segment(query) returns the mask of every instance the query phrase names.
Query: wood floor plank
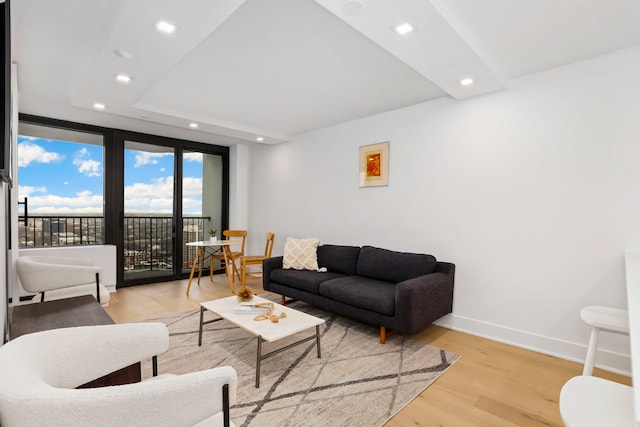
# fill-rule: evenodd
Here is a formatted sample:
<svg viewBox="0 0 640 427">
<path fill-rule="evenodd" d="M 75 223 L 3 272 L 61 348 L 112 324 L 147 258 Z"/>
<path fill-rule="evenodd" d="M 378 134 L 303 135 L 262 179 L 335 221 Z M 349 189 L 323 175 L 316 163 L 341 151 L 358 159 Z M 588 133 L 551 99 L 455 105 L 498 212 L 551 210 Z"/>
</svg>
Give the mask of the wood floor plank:
<svg viewBox="0 0 640 427">
<path fill-rule="evenodd" d="M 561 386 L 570 378 L 581 374 L 583 365 L 438 326 L 432 325 L 412 337 L 424 343 L 461 355 L 460 359 L 434 383 L 386 423 L 386 427 L 428 426 L 475 427 L 562 426 L 558 403 Z M 117 323 L 134 322 L 198 308 L 200 302 L 231 295 L 226 277 L 222 275 L 216 275 L 212 284 L 207 277 L 203 277 L 199 286 L 193 281 L 189 297 L 186 293 L 187 280 L 137 286 L 119 289 L 112 297 L 107 311 Z M 631 378 L 596 368 L 593 375 L 630 385 Z M 249 279 L 247 284 L 258 293 L 263 292 L 260 279 Z"/>
</svg>

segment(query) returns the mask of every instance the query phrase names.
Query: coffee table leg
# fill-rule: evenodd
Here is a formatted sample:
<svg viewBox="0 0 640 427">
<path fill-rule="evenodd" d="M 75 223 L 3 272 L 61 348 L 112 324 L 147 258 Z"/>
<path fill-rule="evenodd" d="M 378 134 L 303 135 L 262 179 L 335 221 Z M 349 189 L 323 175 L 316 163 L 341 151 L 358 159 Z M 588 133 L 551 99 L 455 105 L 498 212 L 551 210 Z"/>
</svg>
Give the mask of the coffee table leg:
<svg viewBox="0 0 640 427">
<path fill-rule="evenodd" d="M 255 387 L 259 389 L 260 383 L 260 372 L 261 368 L 262 352 L 262 344 L 263 340 L 260 335 L 257 338 L 257 349 L 256 370 L 256 383 Z"/>
<path fill-rule="evenodd" d="M 316 325 L 316 336 L 317 354 L 318 358 L 321 358 L 321 353 L 320 338 L 320 334 L 319 325 Z"/>
<path fill-rule="evenodd" d="M 201 305 L 200 310 L 200 316 L 199 329 L 198 342 L 198 346 L 201 346 L 202 342 L 203 326 L 203 314 L 205 309 Z"/>
</svg>

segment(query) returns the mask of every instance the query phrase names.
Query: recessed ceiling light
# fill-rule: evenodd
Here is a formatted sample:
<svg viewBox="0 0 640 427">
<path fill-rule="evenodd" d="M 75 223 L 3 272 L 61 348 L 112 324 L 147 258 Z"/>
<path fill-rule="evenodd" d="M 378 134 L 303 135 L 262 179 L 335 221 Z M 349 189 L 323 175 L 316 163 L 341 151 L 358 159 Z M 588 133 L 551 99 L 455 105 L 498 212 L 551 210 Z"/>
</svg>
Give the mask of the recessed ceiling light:
<svg viewBox="0 0 640 427">
<path fill-rule="evenodd" d="M 468 86 L 473 84 L 474 82 L 475 81 L 471 78 L 465 78 L 460 80 L 460 84 L 464 86 Z"/>
<path fill-rule="evenodd" d="M 197 128 L 199 125 L 196 123 L 193 122 L 189 124 L 189 127 L 193 128 Z"/>
<path fill-rule="evenodd" d="M 132 81 L 132 77 L 129 76 L 124 74 L 117 74 L 115 77 L 118 82 L 123 83 L 129 83 Z"/>
<path fill-rule="evenodd" d="M 169 22 L 162 20 L 160 20 L 155 23 L 155 28 L 159 31 L 167 34 L 171 34 L 175 32 L 176 28 L 177 27 L 173 24 Z"/>
<path fill-rule="evenodd" d="M 103 110 L 107 107 L 106 106 L 105 104 L 96 102 L 96 103 L 93 104 L 93 107 L 98 110 Z"/>
<path fill-rule="evenodd" d="M 406 22 L 397 26 L 393 28 L 395 32 L 400 35 L 405 35 L 413 31 L 415 31 L 414 30 L 413 26 L 409 23 Z"/>
<path fill-rule="evenodd" d="M 113 49 L 113 54 L 118 57 L 124 59 L 131 59 L 133 56 L 133 54 L 127 51 L 119 49 L 115 49 L 114 51 Z"/>
<path fill-rule="evenodd" d="M 256 137 L 256 141 L 259 142 L 263 142 L 264 140 L 264 138 L 262 137 Z"/>
</svg>

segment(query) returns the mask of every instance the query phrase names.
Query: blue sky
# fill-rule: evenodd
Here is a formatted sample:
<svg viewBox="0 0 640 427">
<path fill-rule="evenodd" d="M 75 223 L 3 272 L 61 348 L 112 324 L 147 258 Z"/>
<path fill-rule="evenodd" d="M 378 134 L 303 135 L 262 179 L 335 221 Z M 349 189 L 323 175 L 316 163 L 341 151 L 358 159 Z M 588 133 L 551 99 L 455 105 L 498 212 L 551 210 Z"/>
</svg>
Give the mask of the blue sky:
<svg viewBox="0 0 640 427">
<path fill-rule="evenodd" d="M 32 137 L 18 136 L 18 186 L 19 198 L 28 197 L 29 214 L 67 214 L 102 215 L 104 166 L 102 146 L 67 142 Z M 173 154 L 125 150 L 125 213 L 156 213 L 171 214 L 173 201 Z M 202 173 L 202 155 L 197 153 L 188 153 L 184 160 L 183 196 L 184 213 L 199 215 L 201 211 Z"/>
</svg>

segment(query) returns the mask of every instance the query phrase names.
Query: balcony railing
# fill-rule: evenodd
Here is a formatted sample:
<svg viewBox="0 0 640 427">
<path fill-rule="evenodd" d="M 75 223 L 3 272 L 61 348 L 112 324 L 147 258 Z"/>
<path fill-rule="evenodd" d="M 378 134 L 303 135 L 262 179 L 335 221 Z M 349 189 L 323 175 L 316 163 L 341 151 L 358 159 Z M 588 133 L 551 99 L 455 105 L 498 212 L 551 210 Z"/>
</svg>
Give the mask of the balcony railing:
<svg viewBox="0 0 640 427">
<path fill-rule="evenodd" d="M 124 221 L 124 271 L 145 271 L 156 270 L 171 271 L 173 267 L 173 237 L 174 221 L 172 217 L 149 216 L 125 216 Z M 74 246 L 103 244 L 104 217 L 91 216 L 39 216 L 29 215 L 27 220 L 18 223 L 19 248 Z M 184 242 L 205 240 L 205 225 L 210 217 L 185 217 L 182 221 L 182 233 Z M 183 268 L 190 268 L 194 256 L 192 248 L 183 247 Z"/>
</svg>

